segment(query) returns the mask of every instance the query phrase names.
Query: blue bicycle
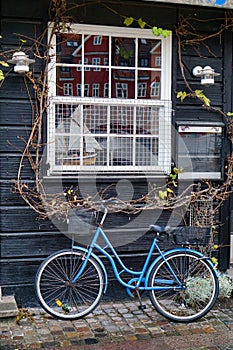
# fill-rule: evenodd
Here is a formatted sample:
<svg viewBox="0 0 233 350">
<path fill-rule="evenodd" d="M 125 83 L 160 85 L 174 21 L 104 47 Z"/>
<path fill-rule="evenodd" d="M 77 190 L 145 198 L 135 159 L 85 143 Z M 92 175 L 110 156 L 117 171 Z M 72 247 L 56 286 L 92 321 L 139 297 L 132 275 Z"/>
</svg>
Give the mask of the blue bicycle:
<svg viewBox="0 0 233 350">
<path fill-rule="evenodd" d="M 37 272 L 35 284 L 36 293 L 39 301 L 44 310 L 56 318 L 68 320 L 74 320 L 86 316 L 96 308 L 107 289 L 108 283 L 108 274 L 103 262 L 93 250 L 95 249 L 109 259 L 115 276 L 118 282 L 125 287 L 130 296 L 138 295 L 140 306 L 143 310 L 141 295 L 142 291 L 148 291 L 150 299 L 155 309 L 167 319 L 178 322 L 193 322 L 207 314 L 213 306 L 218 296 L 219 287 L 217 274 L 211 260 L 199 252 L 188 247 L 181 247 L 162 252 L 158 245 L 158 237 L 166 233 L 169 229 L 154 225 L 149 226 L 156 233 L 145 261 L 140 271 L 134 271 L 125 266 L 103 230 L 103 225 L 108 212 L 106 205 L 102 204 L 104 212 L 101 221 L 97 226 L 90 245 L 86 248 L 72 244 L 72 249 L 59 251 L 51 255 L 42 263 Z M 152 254 L 157 250 L 158 256 L 154 259 Z M 122 277 L 127 274 L 127 281 Z M 99 246 L 98 240 L 102 240 Z"/>
</svg>

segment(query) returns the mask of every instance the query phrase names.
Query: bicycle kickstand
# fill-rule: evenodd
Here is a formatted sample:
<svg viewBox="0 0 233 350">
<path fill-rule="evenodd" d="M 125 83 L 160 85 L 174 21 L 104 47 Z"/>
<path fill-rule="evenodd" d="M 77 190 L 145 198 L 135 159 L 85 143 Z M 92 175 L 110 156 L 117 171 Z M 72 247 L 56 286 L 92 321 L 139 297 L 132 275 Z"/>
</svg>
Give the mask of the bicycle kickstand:
<svg viewBox="0 0 233 350">
<path fill-rule="evenodd" d="M 140 306 L 139 304 L 138 308 L 143 311 L 144 310 L 146 309 L 146 305 L 142 303 L 142 300 L 138 289 L 136 288 L 135 290 L 138 298 L 139 300 L 139 302 Z"/>
</svg>

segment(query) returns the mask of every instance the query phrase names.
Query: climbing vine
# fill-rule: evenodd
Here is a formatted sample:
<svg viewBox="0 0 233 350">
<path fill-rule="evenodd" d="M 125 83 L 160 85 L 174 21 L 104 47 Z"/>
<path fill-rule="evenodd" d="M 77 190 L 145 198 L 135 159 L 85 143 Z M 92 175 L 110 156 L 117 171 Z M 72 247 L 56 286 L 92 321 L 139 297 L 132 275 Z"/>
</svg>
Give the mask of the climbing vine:
<svg viewBox="0 0 233 350">
<path fill-rule="evenodd" d="M 70 207 L 82 206 L 96 209 L 99 204 L 97 198 L 81 198 L 78 189 L 73 187 L 67 188 L 62 193 L 52 194 L 46 193 L 39 174 L 42 161 L 42 151 L 44 147 L 42 136 L 44 117 L 49 106 L 47 74 L 50 60 L 49 52 L 52 36 L 57 33 L 68 29 L 73 19 L 67 15 L 68 11 L 66 0 L 50 0 L 49 14 L 53 25 L 52 32 L 47 45 L 44 44 L 46 32 L 36 39 L 29 38 L 22 35 L 18 36 L 22 40 L 33 41 L 30 51 L 37 59 L 43 62 L 43 71 L 36 75 L 32 72 L 26 73 L 24 77 L 25 86 L 30 100 L 32 112 L 32 129 L 25 143 L 25 147 L 22 153 L 14 188 L 16 192 L 20 194 L 27 204 L 42 218 L 50 218 L 54 216 L 63 220 L 68 219 Z M 181 208 L 188 208 L 190 204 L 198 200 L 212 199 L 218 203 L 214 210 L 216 211 L 228 197 L 231 192 L 230 186 L 232 181 L 233 167 L 233 157 L 231 153 L 227 158 L 226 179 L 221 185 L 216 185 L 207 180 L 200 183 L 190 185 L 179 194 L 175 193 L 178 186 L 178 174 L 183 171 L 174 166 L 167 178 L 166 184 L 162 187 L 153 186 L 147 194 L 137 199 L 126 201 L 117 200 L 114 204 L 110 205 L 112 211 L 121 211 L 135 213 L 142 210 L 155 209 L 173 210 Z M 227 126 L 229 139 L 233 143 L 233 112 L 225 113 L 211 106 L 211 101 L 200 88 L 193 90 L 186 77 L 182 55 L 182 49 L 188 45 L 193 47 L 196 52 L 200 50 L 200 45 L 204 45 L 208 52 L 213 54 L 208 44 L 209 39 L 214 37 L 221 37 L 224 31 L 233 29 L 233 22 L 232 13 L 226 12 L 226 16 L 222 20 L 219 30 L 215 33 L 205 35 L 198 33 L 198 23 L 202 20 L 190 18 L 181 18 L 177 27 L 174 31 L 178 41 L 178 56 L 181 73 L 187 91 L 177 91 L 177 98 L 184 102 L 188 98 L 198 99 L 206 109 L 211 109 L 219 113 L 223 116 Z M 168 37 L 172 33 L 170 29 L 165 29 L 149 24 L 143 19 L 124 16 L 100 1 L 98 2 L 122 18 L 122 22 L 126 27 L 136 24 L 142 29 L 150 28 L 155 36 Z M 28 161 L 35 174 L 35 186 L 31 186 L 23 180 L 22 172 L 26 160 Z M 4 72 L 0 69 L 0 84 L 5 78 Z M 0 62 L 3 67 L 7 67 L 6 58 Z M 4 58 L 13 52 L 3 53 Z M 84 3 L 76 7 L 87 6 Z M 31 94 L 30 85 L 33 89 L 33 95 Z M 122 51 L 122 55 L 129 54 Z M 214 211 L 209 214 L 213 217 Z"/>
</svg>

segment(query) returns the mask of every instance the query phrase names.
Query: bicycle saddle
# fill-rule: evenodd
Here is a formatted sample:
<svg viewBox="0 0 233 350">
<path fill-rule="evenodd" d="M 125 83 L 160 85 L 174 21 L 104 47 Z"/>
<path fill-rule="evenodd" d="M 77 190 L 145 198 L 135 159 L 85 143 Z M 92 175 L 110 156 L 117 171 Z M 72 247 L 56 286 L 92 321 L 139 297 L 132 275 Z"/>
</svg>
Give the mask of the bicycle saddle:
<svg viewBox="0 0 233 350">
<path fill-rule="evenodd" d="M 167 226 L 152 225 L 151 226 L 150 224 L 149 229 L 158 233 L 166 233 L 170 230 L 170 226 L 166 225 Z"/>
</svg>

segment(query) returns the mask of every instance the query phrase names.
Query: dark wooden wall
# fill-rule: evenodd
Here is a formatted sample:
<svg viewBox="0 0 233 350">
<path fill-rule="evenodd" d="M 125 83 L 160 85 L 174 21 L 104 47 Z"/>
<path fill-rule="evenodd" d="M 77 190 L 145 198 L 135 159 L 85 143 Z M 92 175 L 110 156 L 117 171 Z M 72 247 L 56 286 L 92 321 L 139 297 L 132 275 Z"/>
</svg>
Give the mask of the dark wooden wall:
<svg viewBox="0 0 233 350">
<path fill-rule="evenodd" d="M 37 268 L 43 258 L 52 252 L 70 246 L 70 239 L 62 233 L 69 231 L 67 223 L 60 223 L 57 228 L 56 223 L 48 220 L 40 220 L 37 216 L 12 189 L 16 178 L 21 154 L 24 147 L 24 140 L 31 128 L 31 111 L 29 101 L 22 76 L 11 72 L 0 90 L 0 178 L 1 182 L 0 195 L 1 220 L 0 243 L 1 258 L 0 263 L 0 283 L 4 288 L 5 293 L 11 292 L 15 293 L 18 299 L 25 303 L 23 295 L 27 295 L 27 301 L 34 302 L 34 297 L 31 290 Z M 36 1 L 22 0 L 20 6 L 16 0 L 1 1 L 1 46 L 3 51 L 18 48 L 19 38 L 16 33 L 20 33 L 29 37 L 36 37 L 44 31 L 48 17 L 48 0 Z M 125 2 L 117 1 L 109 1 L 110 5 L 117 11 L 126 16 L 141 17 L 151 24 L 174 30 L 179 16 L 187 16 L 206 19 L 223 17 L 224 11 L 201 7 L 179 6 L 164 4 L 154 4 L 150 2 L 130 1 Z M 232 110 L 232 74 L 228 74 L 232 66 L 232 33 L 228 33 L 221 39 L 211 39 L 208 43 L 214 56 L 203 45 L 200 49 L 203 56 L 208 64 L 214 66 L 221 75 L 213 87 L 208 88 L 208 94 L 214 106 L 227 110 Z M 185 89 L 178 64 L 177 53 L 177 43 L 174 35 L 173 42 L 173 95 L 174 121 L 185 119 L 202 120 L 219 120 L 219 115 L 204 111 L 199 103 L 190 100 L 180 103 L 176 98 L 176 92 Z M 131 258 L 127 257 L 131 265 L 144 258 L 144 252 L 151 238 L 151 233 L 146 234 L 148 225 L 155 222 L 164 223 L 170 218 L 170 213 L 163 213 L 159 216 L 155 213 L 149 211 L 135 227 L 145 233 L 136 243 L 128 244 L 120 248 L 122 254 L 131 254 Z M 81 23 L 113 25 L 122 26 L 122 18 L 94 1 L 92 5 L 80 8 L 71 13 L 74 18 Z M 199 82 L 190 74 L 193 67 L 202 63 L 195 50 L 191 47 L 187 47 L 183 53 L 185 68 L 193 88 L 200 88 Z M 116 235 L 133 233 L 133 229 L 128 230 L 127 221 L 135 219 L 124 216 L 109 217 L 107 224 L 108 228 L 114 227 Z M 34 176 L 29 164 L 24 164 L 23 178 L 29 185 L 34 183 Z M 218 24 L 217 20 L 209 24 L 202 22 L 199 26 L 200 31 L 207 33 L 215 31 Z M 223 234 L 226 242 L 229 238 L 229 209 L 227 205 L 224 209 L 225 226 Z M 139 179 L 134 180 L 135 192 L 139 196 L 145 192 L 145 183 Z M 226 269 L 229 259 L 228 249 L 222 252 L 223 259 L 222 267 Z M 103 187 L 115 182 L 113 178 L 104 180 L 98 179 L 98 186 Z M 64 187 L 75 183 L 75 179 L 71 181 L 64 181 Z M 37 63 L 34 68 L 40 72 L 42 68 Z M 49 186 L 56 186 L 56 180 L 52 180 Z M 24 47 L 30 44 L 29 40 Z M 24 292 L 28 289 L 29 293 Z"/>
</svg>

